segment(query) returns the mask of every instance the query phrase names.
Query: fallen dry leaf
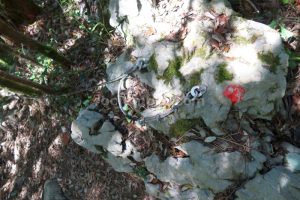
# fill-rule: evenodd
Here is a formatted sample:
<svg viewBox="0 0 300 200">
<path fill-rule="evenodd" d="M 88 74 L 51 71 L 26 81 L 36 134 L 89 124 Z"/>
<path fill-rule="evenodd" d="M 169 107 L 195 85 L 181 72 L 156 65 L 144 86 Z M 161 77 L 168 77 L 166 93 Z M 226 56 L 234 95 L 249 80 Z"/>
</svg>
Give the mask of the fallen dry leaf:
<svg viewBox="0 0 300 200">
<path fill-rule="evenodd" d="M 147 27 L 147 28 L 144 34 L 146 36 L 150 36 L 156 34 L 157 31 L 156 30 L 154 27 Z"/>
<path fill-rule="evenodd" d="M 181 158 L 188 157 L 188 155 L 186 153 L 175 147 L 172 147 L 170 154 L 174 156 L 173 157 L 177 158 Z"/>
<path fill-rule="evenodd" d="M 70 141 L 70 135 L 67 133 L 63 133 L 61 136 L 62 143 L 65 145 L 68 145 Z"/>
<path fill-rule="evenodd" d="M 173 42 L 177 42 L 185 39 L 186 36 L 188 32 L 188 28 L 184 26 L 182 26 L 178 31 L 170 33 L 170 34 L 165 37 L 165 40 Z"/>
<path fill-rule="evenodd" d="M 214 48 L 220 50 L 220 47 L 219 42 L 214 39 L 211 39 L 210 41 L 210 45 Z"/>
</svg>

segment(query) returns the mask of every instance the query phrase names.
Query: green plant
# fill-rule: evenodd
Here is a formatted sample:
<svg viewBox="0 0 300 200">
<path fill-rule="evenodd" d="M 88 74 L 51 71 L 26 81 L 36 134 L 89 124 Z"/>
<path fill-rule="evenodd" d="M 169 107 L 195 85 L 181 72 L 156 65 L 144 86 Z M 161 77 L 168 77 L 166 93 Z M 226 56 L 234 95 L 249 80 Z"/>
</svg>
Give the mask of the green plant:
<svg viewBox="0 0 300 200">
<path fill-rule="evenodd" d="M 293 69 L 297 67 L 299 62 L 300 62 L 300 55 L 297 53 L 291 51 L 287 49 L 286 51 L 289 56 L 289 67 Z"/>
<path fill-rule="evenodd" d="M 296 1 L 292 0 L 281 0 L 282 3 L 286 5 L 287 4 L 292 4 Z"/>
<path fill-rule="evenodd" d="M 283 20 L 278 19 L 280 20 L 272 20 L 270 24 L 269 25 L 270 27 L 274 29 L 278 29 L 281 37 L 284 41 L 286 41 L 290 38 L 294 36 L 294 34 L 292 32 L 285 28 L 285 26 L 282 21 Z"/>
<path fill-rule="evenodd" d="M 30 75 L 29 79 L 36 82 L 41 83 L 47 83 L 48 79 L 48 74 L 52 69 L 53 71 L 53 60 L 41 54 L 37 54 L 36 61 L 42 66 L 34 66 L 30 64 L 27 65 L 28 69 L 29 69 Z"/>
</svg>

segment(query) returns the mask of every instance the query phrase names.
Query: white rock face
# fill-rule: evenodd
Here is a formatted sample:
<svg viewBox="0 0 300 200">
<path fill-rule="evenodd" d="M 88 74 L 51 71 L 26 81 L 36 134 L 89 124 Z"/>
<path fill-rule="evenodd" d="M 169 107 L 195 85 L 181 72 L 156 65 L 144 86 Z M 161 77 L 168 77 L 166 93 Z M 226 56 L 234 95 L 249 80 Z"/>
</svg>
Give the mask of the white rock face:
<svg viewBox="0 0 300 200">
<path fill-rule="evenodd" d="M 150 172 L 156 175 L 159 180 L 179 185 L 191 184 L 195 188 L 212 191 L 215 193 L 223 191 L 233 183 L 233 181 L 253 177 L 256 173 L 256 172 L 262 168 L 262 163 L 266 161 L 266 157 L 262 154 L 258 152 L 252 152 L 253 158 L 251 162 L 247 161 L 239 152 L 230 152 L 216 153 L 211 149 L 197 142 L 192 141 L 188 143 L 183 144 L 182 147 L 187 153 L 189 157 L 183 158 L 178 158 L 168 157 L 165 161 L 161 161 L 155 154 L 145 159 L 145 165 Z M 246 165 L 247 170 L 244 169 Z"/>
<path fill-rule="evenodd" d="M 281 200 L 289 200 L 291 199 L 296 200 L 300 200 L 300 184 L 299 186 L 300 178 L 300 174 L 294 174 L 282 167 L 276 167 L 266 174 L 257 176 L 253 179 L 246 183 L 244 187 L 236 192 L 237 200 L 260 200 L 264 199 Z"/>
<path fill-rule="evenodd" d="M 106 160 L 116 171 L 125 172 L 132 172 L 131 161 L 126 157 L 130 155 L 138 161 L 140 161 L 140 157 L 138 153 L 133 146 L 130 141 L 126 140 L 125 142 L 125 150 L 122 144 L 122 136 L 108 120 L 104 121 L 103 117 L 100 113 L 93 111 L 88 110 L 84 110 L 79 113 L 78 118 L 72 122 L 71 128 L 72 132 L 71 136 L 74 141 L 81 146 L 95 153 L 101 154 Z"/>
<path fill-rule="evenodd" d="M 288 57 L 284 50 L 280 36 L 277 32 L 266 25 L 236 17 L 225 1 L 211 1 L 195 0 L 190 6 L 188 1 L 175 1 L 166 6 L 164 10 L 170 9 L 170 14 L 162 13 L 160 8 L 151 8 L 149 1 L 141 0 L 139 5 L 131 5 L 129 10 L 127 6 L 122 7 L 125 1 L 111 1 L 110 8 L 112 13 L 116 13 L 121 17 L 127 16 L 127 20 L 122 31 L 126 33 L 126 39 L 131 35 L 135 40 L 131 45 L 136 49 L 130 54 L 135 57 L 148 59 L 153 56 L 157 63 L 157 69 L 144 74 L 136 73 L 142 82 L 146 83 L 155 89 L 153 96 L 159 103 L 167 97 L 174 98 L 184 96 L 191 88 L 189 83 L 198 84 L 202 83 L 208 86 L 208 90 L 200 102 L 185 104 L 180 107 L 177 114 L 170 116 L 159 121 L 155 120 L 148 123 L 153 128 L 168 134 L 171 125 L 179 119 L 186 119 L 201 118 L 210 129 L 217 135 L 225 134 L 220 130 L 219 124 L 225 120 L 232 104 L 223 94 L 226 86 L 234 84 L 244 88 L 245 94 L 242 100 L 234 105 L 241 114 L 246 113 L 255 118 L 271 119 L 285 91 L 286 85 L 285 76 L 287 72 Z M 206 17 L 212 8 L 218 15 L 225 14 L 230 17 L 231 32 L 225 35 L 230 47 L 227 51 L 213 50 L 210 42 L 215 24 L 213 20 Z M 129 55 L 124 53 L 116 62 L 108 65 L 107 72 L 109 79 L 113 79 L 118 74 L 124 72 L 130 63 Z M 170 77 L 170 82 L 166 82 L 164 75 L 170 65 L 176 58 L 182 59 L 178 71 L 181 77 L 176 76 Z M 187 33 L 183 41 L 167 41 L 171 34 L 181 29 L 184 23 Z M 216 78 L 223 63 L 226 67 L 226 71 L 232 75 L 232 80 L 226 80 L 221 82 Z M 144 116 L 156 114 L 160 109 L 158 104 L 158 109 L 144 111 Z M 118 20 L 117 15 L 113 14 L 111 20 L 113 26 Z M 187 14 L 195 17 L 183 23 Z M 109 88 L 114 94 L 117 88 L 113 84 Z M 198 80 L 194 76 L 198 73 Z M 116 2 L 119 2 L 118 8 Z"/>
<path fill-rule="evenodd" d="M 180 125 L 182 121 L 191 122 L 197 119 L 196 125 L 200 126 L 200 120 L 214 133 L 206 131 L 206 127 L 201 127 L 196 129 L 203 129 L 201 136 L 204 142 L 192 141 L 176 146 L 188 157 L 169 157 L 162 161 L 155 153 L 141 160 L 134 146 L 129 141 L 125 141 L 126 148 L 121 147 L 122 136 L 109 121 L 105 121 L 102 115 L 96 112 L 88 110 L 82 111 L 79 116 L 72 124 L 72 137 L 76 143 L 94 152 L 103 154 L 116 171 L 132 172 L 132 162 L 126 157 L 131 156 L 138 162 L 144 161 L 146 170 L 155 178 L 166 183 L 163 193 L 160 184 L 153 184 L 145 179 L 146 189 L 148 193 L 160 199 L 214 199 L 216 193 L 226 190 L 237 181 L 251 179 L 247 184 L 236 193 L 238 198 L 242 200 L 253 199 L 299 199 L 299 176 L 281 167 L 276 167 L 263 176 L 258 173 L 268 158 L 259 152 L 252 149 L 248 159 L 238 151 L 217 153 L 211 147 L 216 142 L 220 142 L 220 136 L 225 134 L 220 125 L 227 119 L 232 108 L 238 111 L 239 116 L 246 114 L 254 118 L 271 119 L 285 92 L 286 85 L 285 76 L 287 72 L 288 57 L 284 50 L 280 36 L 276 31 L 263 24 L 237 17 L 228 5 L 227 1 L 218 0 L 170 1 L 162 1 L 156 9 L 150 0 L 129 1 L 125 0 L 110 0 L 111 25 L 116 27 L 126 40 L 126 44 L 132 48 L 118 57 L 115 63 L 108 63 L 107 70 L 108 80 L 112 80 L 122 75 L 133 66 L 132 57 L 150 60 L 147 73 L 137 72 L 133 74 L 144 83 L 154 88 L 153 96 L 156 101 L 155 107 L 147 109 L 141 114 L 145 117 L 161 115 L 167 111 L 166 107 L 160 102 L 178 103 L 193 86 L 203 84 L 207 85 L 207 91 L 202 98 L 195 101 L 182 101 L 177 111 L 161 119 L 154 118 L 145 122 L 151 127 L 169 136 L 173 136 L 175 131 L 181 129 Z M 261 149 L 262 144 L 268 144 L 269 150 L 264 154 L 271 155 L 273 150 L 269 139 L 264 142 L 254 135 L 259 135 L 251 127 L 249 122 L 243 119 L 240 124 L 234 124 L 234 119 L 228 121 L 227 127 L 235 126 L 236 131 L 241 128 L 247 134 L 243 135 L 246 141 L 253 136 L 251 147 L 257 149 Z M 230 18 L 230 30 L 220 37 L 213 32 L 216 28 L 216 17 L 224 14 Z M 298 172 L 299 151 L 293 148 L 285 158 L 280 158 L 279 163 L 283 160 L 290 169 Z M 243 89 L 244 95 L 236 102 L 231 101 L 224 94 L 224 90 L 233 85 Z M 226 40 L 227 50 L 219 50 L 211 44 L 212 38 L 219 40 Z M 119 82 L 106 86 L 115 95 Z M 210 10 L 214 10 L 215 14 L 211 14 Z M 288 144 L 285 148 L 292 149 Z M 176 33 L 181 33 L 176 37 Z"/>
</svg>

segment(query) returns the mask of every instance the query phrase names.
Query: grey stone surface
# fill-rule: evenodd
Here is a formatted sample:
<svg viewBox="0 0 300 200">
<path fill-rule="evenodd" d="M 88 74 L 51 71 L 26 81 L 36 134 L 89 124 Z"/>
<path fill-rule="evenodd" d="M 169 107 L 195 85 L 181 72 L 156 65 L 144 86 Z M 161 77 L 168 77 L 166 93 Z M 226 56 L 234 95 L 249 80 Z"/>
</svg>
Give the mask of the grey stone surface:
<svg viewBox="0 0 300 200">
<path fill-rule="evenodd" d="M 81 146 L 95 153 L 102 154 L 106 160 L 116 171 L 125 172 L 131 172 L 132 168 L 130 164 L 133 163 L 126 156 L 131 156 L 138 161 L 141 161 L 140 154 L 135 148 L 130 141 L 126 140 L 124 142 L 120 132 L 116 130 L 114 126 L 99 113 L 94 111 L 84 110 L 79 113 L 78 118 L 72 122 L 71 128 L 72 132 L 71 136 L 74 141 Z"/>
<path fill-rule="evenodd" d="M 298 173 L 300 172 L 300 153 L 288 153 L 285 157 L 285 159 L 286 167 L 293 172 Z"/>
<path fill-rule="evenodd" d="M 167 135 L 172 135 L 170 127 L 178 124 L 178 120 L 200 119 L 204 122 L 205 130 L 201 126 L 200 122 L 194 125 L 200 131 L 201 139 L 210 142 L 215 139 L 213 133 L 217 136 L 223 135 L 227 132 L 236 133 L 241 129 L 245 132 L 242 141 L 247 142 L 251 136 L 250 148 L 255 149 L 261 149 L 266 155 L 252 149 L 247 158 L 239 151 L 217 153 L 211 148 L 211 144 L 203 144 L 193 141 L 182 144 L 178 144 L 177 149 L 188 155 L 182 158 L 169 157 L 161 161 L 158 156 L 154 154 L 142 160 L 135 148 L 130 141 L 123 141 L 122 134 L 116 130 L 114 126 L 99 113 L 89 110 L 83 110 L 72 124 L 72 137 L 75 142 L 93 152 L 102 154 L 115 170 L 125 172 L 132 172 L 133 163 L 128 159 L 129 155 L 139 162 L 145 161 L 145 166 L 150 173 L 161 181 L 169 183 L 163 193 L 160 184 L 153 184 L 145 180 L 146 189 L 148 193 L 160 199 L 213 199 L 216 193 L 224 191 L 238 181 L 249 179 L 244 188 L 240 189 L 236 192 L 238 199 L 247 200 L 253 199 L 262 200 L 299 199 L 299 175 L 290 171 L 299 172 L 299 149 L 287 143 L 281 145 L 289 152 L 285 157 L 271 158 L 273 151 L 271 144 L 273 133 L 261 124 L 258 132 L 253 130 L 250 123 L 243 117 L 244 113 L 254 119 L 271 119 L 278 107 L 285 92 L 288 57 L 284 50 L 279 33 L 266 25 L 237 17 L 226 1 L 221 0 L 167 1 L 160 3 L 158 7 L 154 8 L 150 0 L 129 1 L 125 0 L 110 0 L 110 6 L 111 17 L 110 22 L 124 38 L 130 50 L 126 50 L 114 62 L 107 65 L 108 81 L 121 76 L 133 66 L 132 58 L 142 58 L 148 60 L 151 56 L 157 63 L 157 69 L 151 69 L 145 73 L 135 72 L 134 76 L 138 77 L 140 81 L 155 89 L 152 95 L 156 102 L 155 107 L 147 109 L 141 114 L 145 117 L 151 117 L 164 113 L 167 107 L 161 103 L 170 98 L 170 103 L 177 103 L 191 88 L 190 81 L 192 76 L 197 75 L 195 84 L 204 84 L 208 86 L 207 91 L 200 100 L 181 103 L 176 112 L 162 119 L 156 118 L 146 121 L 147 125 Z M 208 18 L 212 9 L 217 14 L 225 14 L 230 17 L 230 25 L 233 31 L 225 36 L 230 44 L 229 51 L 213 50 L 210 42 L 214 28 L 214 20 Z M 245 95 L 241 101 L 234 106 L 240 121 L 236 122 L 236 116 L 229 115 L 233 103 L 223 95 L 225 87 L 232 84 L 239 85 L 245 89 Z M 171 62 L 178 58 L 182 60 L 178 72 L 180 76 L 173 76 L 169 82 L 164 80 L 165 73 Z M 228 72 L 233 75 L 233 79 L 220 82 L 216 79 L 220 65 L 225 63 Z M 187 34 L 179 41 L 169 36 L 174 33 L 181 32 L 185 14 L 194 17 L 186 23 Z M 284 161 L 289 170 L 277 166 L 262 176 L 258 173 L 269 157 L 269 166 L 281 165 Z M 276 58 L 275 67 L 261 58 L 262 54 Z M 107 85 L 110 91 L 115 95 L 119 82 Z M 220 146 L 226 148 L 233 144 L 224 142 Z M 257 138 L 260 131 L 265 136 L 261 139 Z M 126 148 L 121 146 L 122 140 Z M 176 138 L 170 139 L 177 142 Z"/>
<path fill-rule="evenodd" d="M 42 200 L 68 200 L 68 198 L 66 198 L 61 188 L 55 179 L 49 179 L 51 180 L 47 180 L 44 185 L 44 189 L 42 197 Z"/>
<path fill-rule="evenodd" d="M 246 183 L 244 187 L 236 192 L 237 200 L 294 200 L 300 200 L 300 184 L 299 186 L 300 179 L 300 175 L 291 173 L 290 171 L 282 167 L 275 167 L 269 172 L 263 175 L 259 175 L 254 178 Z"/>
<path fill-rule="evenodd" d="M 159 104 L 166 97 L 173 99 L 179 96 L 183 96 L 191 89 L 177 77 L 173 77 L 169 84 L 159 77 L 163 75 L 170 62 L 177 57 L 184 58 L 179 71 L 188 82 L 190 77 L 197 72 L 202 71 L 198 82 L 208 86 L 208 90 L 201 102 L 182 105 L 175 114 L 161 120 L 152 120 L 147 123 L 152 127 L 169 135 L 170 125 L 179 119 L 202 118 L 206 125 L 217 135 L 224 135 L 219 124 L 226 119 L 232 103 L 223 95 L 224 88 L 230 84 L 238 84 L 245 88 L 246 93 L 242 101 L 235 105 L 241 114 L 246 113 L 255 118 L 271 119 L 285 92 L 286 85 L 285 76 L 287 72 L 288 57 L 284 50 L 279 33 L 266 25 L 237 17 L 230 8 L 227 1 L 206 1 L 202 0 L 188 1 L 173 1 L 165 5 L 164 9 L 154 9 L 151 5 L 151 1 L 143 0 L 140 1 L 111 1 L 110 8 L 112 14 L 111 22 L 114 27 L 118 24 L 118 17 L 126 16 L 128 20 L 124 24 L 122 32 L 126 35 L 127 40 L 134 49 L 131 53 L 125 53 L 118 58 L 116 62 L 108 65 L 107 72 L 108 78 L 112 79 L 123 72 L 130 64 L 130 56 L 148 59 L 153 54 L 158 65 L 157 72 L 152 71 L 144 74 L 136 73 L 140 80 L 155 89 L 153 96 L 157 102 L 157 108 L 145 111 L 142 115 L 147 116 L 163 112 Z M 230 24 L 234 31 L 229 38 L 230 44 L 230 51 L 216 53 L 209 44 L 209 39 L 214 28 L 214 24 L 211 19 L 191 20 L 185 25 L 188 31 L 180 46 L 181 42 L 163 40 L 172 33 L 178 31 L 182 25 L 182 18 L 178 17 L 188 13 L 196 15 L 195 19 L 206 16 L 212 8 L 218 15 L 223 13 L 231 18 Z M 233 74 L 233 79 L 229 81 L 219 82 L 215 79 L 218 68 L 221 63 L 226 63 L 228 71 Z M 263 54 L 270 54 L 279 61 L 274 68 L 275 72 L 271 70 L 267 63 L 259 57 Z M 156 29 L 151 36 L 146 35 L 150 28 Z M 114 93 L 116 88 L 114 84 L 107 87 Z M 130 40 L 130 36 L 135 40 Z"/>
<path fill-rule="evenodd" d="M 214 195 L 211 191 L 207 190 L 203 190 L 198 188 L 193 188 L 183 191 L 181 191 L 178 185 L 170 185 L 169 188 L 168 192 L 162 192 L 159 187 L 158 185 L 154 185 L 150 183 L 145 183 L 147 193 L 161 200 L 187 200 L 212 200 L 214 199 Z"/>
<path fill-rule="evenodd" d="M 266 159 L 264 155 L 256 151 L 252 151 L 252 161 L 248 161 L 238 152 L 230 152 L 216 153 L 211 149 L 197 142 L 193 141 L 180 146 L 187 152 L 189 157 L 183 158 L 168 157 L 165 161 L 161 161 L 155 154 L 146 158 L 145 163 L 148 170 L 149 171 L 157 176 L 157 178 L 165 182 L 169 182 L 179 184 L 179 185 L 190 184 L 200 189 L 208 189 L 216 193 L 224 190 L 230 186 L 236 180 L 252 177 L 256 174 L 256 172 L 262 168 L 262 164 Z M 246 171 L 244 166 L 246 166 L 247 170 Z"/>
<path fill-rule="evenodd" d="M 296 153 L 300 154 L 300 148 L 297 147 L 287 142 L 283 142 L 282 144 L 281 142 L 281 145 L 287 152 L 292 153 Z"/>
</svg>

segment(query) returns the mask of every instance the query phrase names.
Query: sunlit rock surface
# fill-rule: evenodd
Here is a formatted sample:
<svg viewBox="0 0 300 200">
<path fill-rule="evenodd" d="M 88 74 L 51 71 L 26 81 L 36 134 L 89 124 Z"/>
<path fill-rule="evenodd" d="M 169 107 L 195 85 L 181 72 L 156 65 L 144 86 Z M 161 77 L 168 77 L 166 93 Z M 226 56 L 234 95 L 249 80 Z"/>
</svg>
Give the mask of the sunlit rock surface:
<svg viewBox="0 0 300 200">
<path fill-rule="evenodd" d="M 71 128 L 72 132 L 71 136 L 74 141 L 81 146 L 95 153 L 101 154 L 106 160 L 116 171 L 125 172 L 131 172 L 132 170 L 130 165 L 131 161 L 126 157 L 130 155 L 138 161 L 140 161 L 139 154 L 135 149 L 131 143 L 131 142 L 126 140 L 123 145 L 122 136 L 108 120 L 103 121 L 103 117 L 100 113 L 93 111 L 87 109 L 80 112 L 78 117 L 72 124 Z"/>
<path fill-rule="evenodd" d="M 289 200 L 291 199 L 296 200 L 300 200 L 300 184 L 299 186 L 300 178 L 300 174 L 294 174 L 287 170 L 282 167 L 275 167 L 271 171 L 266 173 L 267 174 L 257 176 L 253 179 L 247 182 L 244 187 L 236 192 L 237 198 L 239 200 L 259 200 L 263 199 L 282 200 Z"/>
<path fill-rule="evenodd" d="M 162 161 L 155 155 L 146 158 L 145 165 L 150 172 L 156 175 L 159 180 L 173 184 L 184 185 L 191 184 L 193 188 L 205 189 L 213 192 L 214 193 L 221 192 L 231 185 L 235 181 L 253 177 L 262 167 L 262 163 L 266 161 L 266 157 L 262 154 L 258 152 L 252 152 L 252 160 L 250 161 L 246 160 L 240 152 L 230 152 L 216 153 L 211 149 L 197 142 L 191 142 L 182 144 L 182 148 L 188 153 L 188 157 L 184 158 L 180 158 L 168 157 L 166 160 Z"/>
<path fill-rule="evenodd" d="M 107 73 L 110 80 L 125 72 L 133 63 L 129 61 L 131 57 L 150 59 L 149 73 L 136 73 L 140 80 L 155 88 L 153 96 L 159 103 L 168 97 L 173 99 L 184 96 L 194 85 L 203 84 L 208 85 L 208 91 L 200 101 L 185 104 L 180 107 L 177 113 L 161 120 L 153 120 L 148 123 L 153 128 L 170 135 L 170 126 L 179 119 L 190 119 L 201 118 L 208 127 L 217 135 L 223 135 L 219 125 L 226 119 L 232 103 L 223 93 L 227 85 L 240 85 L 245 91 L 243 98 L 234 107 L 239 110 L 240 114 L 246 113 L 255 118 L 271 119 L 285 91 L 286 85 L 285 76 L 287 72 L 288 57 L 284 50 L 279 33 L 266 25 L 238 17 L 226 5 L 223 1 L 199 1 L 178 1 L 168 4 L 165 9 L 175 10 L 176 15 L 160 13 L 160 9 L 150 8 L 149 1 L 136 1 L 141 3 L 137 5 L 131 5 L 131 9 L 125 9 L 125 1 L 112 1 L 110 6 L 112 14 L 111 21 L 114 26 L 119 18 L 126 17 L 127 21 L 121 31 L 125 34 L 126 38 L 130 37 L 134 38 L 130 45 L 135 49 L 132 53 L 127 52 L 120 56 L 115 63 L 108 64 Z M 212 8 L 217 15 L 224 14 L 230 18 L 228 27 L 229 31 L 221 36 L 212 32 L 216 25 L 215 19 L 207 17 Z M 229 47 L 224 50 L 213 49 L 210 38 L 217 38 L 217 40 L 225 40 Z M 158 104 L 156 109 L 146 110 L 142 115 L 147 116 L 158 115 L 162 108 Z M 175 32 L 186 32 L 185 37 L 177 40 L 173 37 Z M 112 93 L 116 93 L 117 83 L 108 86 Z M 192 16 L 187 21 L 187 13 Z M 177 61 L 177 66 L 171 64 Z M 176 73 L 172 67 L 177 69 Z M 152 66 L 155 60 L 156 65 Z M 148 13 L 152 10 L 152 15 Z"/>
<path fill-rule="evenodd" d="M 121 134 L 99 113 L 89 110 L 82 111 L 79 116 L 72 124 L 72 137 L 75 142 L 93 152 L 101 153 L 116 171 L 132 172 L 132 159 L 143 166 L 148 176 L 143 178 L 148 193 L 160 199 L 213 199 L 219 193 L 244 181 L 246 187 L 241 187 L 235 195 L 240 199 L 299 199 L 299 187 L 294 184 L 299 181 L 298 170 L 299 152 L 292 152 L 272 158 L 273 151 L 272 140 L 273 133 L 267 130 L 260 130 L 266 137 L 260 138 L 257 130 L 253 130 L 249 121 L 242 116 L 246 115 L 254 119 L 271 119 L 278 107 L 285 92 L 288 57 L 285 52 L 278 32 L 263 24 L 237 17 L 226 1 L 213 0 L 175 1 L 162 1 L 156 8 L 150 0 L 129 1 L 125 0 L 110 0 L 111 17 L 110 22 L 124 38 L 129 48 L 113 62 L 107 64 L 107 71 L 108 80 L 112 80 L 121 76 L 132 67 L 137 59 L 144 59 L 148 61 L 148 72 L 134 72 L 141 81 L 154 89 L 152 96 L 156 101 L 155 107 L 146 109 L 142 114 L 144 118 L 161 115 L 168 109 L 161 102 L 168 100 L 171 105 L 183 99 L 193 86 L 202 84 L 207 86 L 207 92 L 198 101 L 182 101 L 176 112 L 166 117 L 145 121 L 147 125 L 170 137 L 168 138 L 179 145 L 187 155 L 182 157 L 167 156 L 163 159 L 154 153 L 142 160 L 135 148 L 129 141 L 125 140 L 125 148 L 121 146 L 122 139 Z M 243 129 L 242 141 L 250 143 L 247 151 L 239 142 L 231 151 L 217 152 L 213 144 L 226 134 L 223 128 L 228 129 L 234 134 Z M 196 125 L 199 132 L 197 141 L 185 141 L 181 144 L 176 140 Z M 221 23 L 216 19 L 222 15 L 230 18 L 225 31 L 218 35 L 215 31 Z M 243 93 L 237 100 L 227 95 L 233 85 Z M 112 94 L 116 95 L 119 82 L 106 85 Z M 265 174 L 261 174 L 266 163 L 276 167 Z M 234 110 L 240 121 L 236 122 L 234 117 L 229 114 L 230 110 Z M 212 39 L 222 43 L 221 48 L 211 43 Z M 236 151 L 242 146 L 245 152 Z M 293 149 L 289 144 L 285 144 L 286 148 Z M 155 177 L 156 185 L 150 181 Z M 276 165 L 285 165 L 285 169 Z M 156 184 L 161 180 L 164 184 Z M 130 161 L 127 156 L 133 157 Z"/>
</svg>

